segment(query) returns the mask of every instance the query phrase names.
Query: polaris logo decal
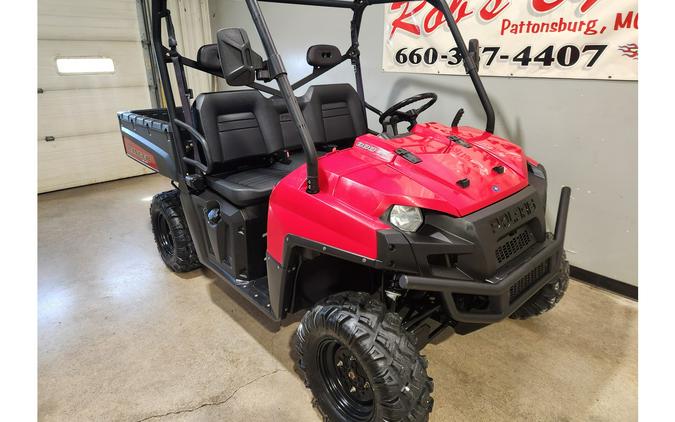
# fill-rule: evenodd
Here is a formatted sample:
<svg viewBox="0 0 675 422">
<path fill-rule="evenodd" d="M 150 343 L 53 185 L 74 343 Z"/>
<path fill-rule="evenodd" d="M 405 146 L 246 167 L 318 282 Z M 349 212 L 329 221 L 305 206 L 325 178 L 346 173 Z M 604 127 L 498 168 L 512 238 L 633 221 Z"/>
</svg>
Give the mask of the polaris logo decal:
<svg viewBox="0 0 675 422">
<path fill-rule="evenodd" d="M 497 234 L 502 231 L 509 229 L 517 225 L 521 221 L 528 218 L 533 215 L 537 208 L 535 200 L 531 198 L 514 207 L 490 221 L 490 223 L 493 233 Z"/>
</svg>

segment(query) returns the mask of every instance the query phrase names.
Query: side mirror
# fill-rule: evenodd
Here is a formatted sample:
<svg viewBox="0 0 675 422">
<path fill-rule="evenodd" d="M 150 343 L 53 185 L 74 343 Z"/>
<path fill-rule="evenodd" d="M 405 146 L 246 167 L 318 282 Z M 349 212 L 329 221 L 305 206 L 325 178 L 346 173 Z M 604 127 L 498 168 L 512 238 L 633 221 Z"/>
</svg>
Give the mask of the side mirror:
<svg viewBox="0 0 675 422">
<path fill-rule="evenodd" d="M 479 68 L 480 58 L 480 49 L 479 40 L 477 39 L 471 39 L 469 42 L 468 51 L 477 69 Z"/>
<path fill-rule="evenodd" d="M 263 65 L 261 56 L 251 49 L 249 39 L 244 29 L 240 28 L 225 28 L 218 31 L 217 36 L 217 43 L 220 61 L 224 77 L 229 86 L 241 86 L 250 84 L 254 82 L 256 78 L 256 70 L 261 69 Z"/>
</svg>

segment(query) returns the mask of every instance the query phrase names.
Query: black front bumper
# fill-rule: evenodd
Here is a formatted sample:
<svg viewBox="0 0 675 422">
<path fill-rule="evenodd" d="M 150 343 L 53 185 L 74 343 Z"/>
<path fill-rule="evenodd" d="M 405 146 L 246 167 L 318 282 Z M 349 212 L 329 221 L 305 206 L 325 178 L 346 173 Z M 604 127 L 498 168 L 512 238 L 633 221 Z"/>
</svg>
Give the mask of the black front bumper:
<svg viewBox="0 0 675 422">
<path fill-rule="evenodd" d="M 399 277 L 399 286 L 404 289 L 439 292 L 443 294 L 448 312 L 453 319 L 460 322 L 485 324 L 499 321 L 509 316 L 546 285 L 556 280 L 560 275 L 566 224 L 571 190 L 565 186 L 561 192 L 554 235 L 546 237 L 544 241 L 538 243 L 500 269 L 490 277 L 479 279 L 467 279 L 423 276 L 404 274 Z M 479 298 L 480 306 L 465 306 L 466 299 Z"/>
</svg>

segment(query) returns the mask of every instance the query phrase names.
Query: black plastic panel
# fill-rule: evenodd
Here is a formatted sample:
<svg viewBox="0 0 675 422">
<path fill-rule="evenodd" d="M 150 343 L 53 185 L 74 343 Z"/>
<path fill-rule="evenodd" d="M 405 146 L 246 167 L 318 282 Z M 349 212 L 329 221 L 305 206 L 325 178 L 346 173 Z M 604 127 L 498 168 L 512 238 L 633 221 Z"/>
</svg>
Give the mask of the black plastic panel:
<svg viewBox="0 0 675 422">
<path fill-rule="evenodd" d="M 121 132 L 124 142 L 124 137 L 128 138 L 135 144 L 142 148 L 143 153 L 151 155 L 157 171 L 164 176 L 175 180 L 176 176 L 176 169 L 173 157 L 173 152 L 171 144 L 172 138 L 166 109 L 147 109 L 122 112 L 117 113 Z M 134 158 L 138 162 L 152 168 L 145 160 L 141 160 Z M 178 108 L 177 112 L 182 119 L 182 109 Z"/>
<path fill-rule="evenodd" d="M 322 44 L 324 45 L 316 45 L 309 47 L 306 58 L 309 65 L 320 68 L 323 67 L 331 67 L 339 64 L 342 60 L 342 56 L 339 49 L 335 46 Z"/>
</svg>

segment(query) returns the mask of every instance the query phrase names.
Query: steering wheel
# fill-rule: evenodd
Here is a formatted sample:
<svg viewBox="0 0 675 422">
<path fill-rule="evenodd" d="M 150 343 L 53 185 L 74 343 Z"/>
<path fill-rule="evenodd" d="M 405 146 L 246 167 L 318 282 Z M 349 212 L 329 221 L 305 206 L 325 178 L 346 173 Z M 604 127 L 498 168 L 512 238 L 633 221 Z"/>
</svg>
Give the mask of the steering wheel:
<svg viewBox="0 0 675 422">
<path fill-rule="evenodd" d="M 395 135 L 398 135 L 398 123 L 405 121 L 409 123 L 408 130 L 411 130 L 413 126 L 417 123 L 417 119 L 420 114 L 432 106 L 436 102 L 438 97 L 435 93 L 423 93 L 408 98 L 398 102 L 385 111 L 380 115 L 379 122 L 382 126 L 385 133 L 387 129 L 387 126 L 391 126 Z M 399 109 L 424 100 L 429 100 L 419 108 L 413 108 L 406 111 L 402 111 Z"/>
</svg>

